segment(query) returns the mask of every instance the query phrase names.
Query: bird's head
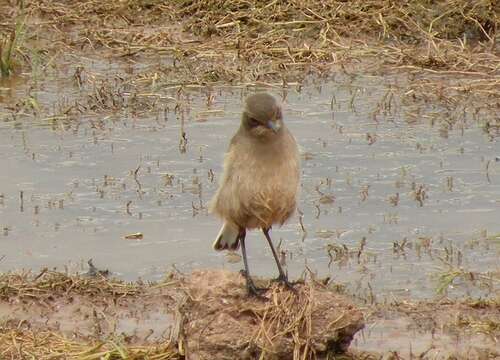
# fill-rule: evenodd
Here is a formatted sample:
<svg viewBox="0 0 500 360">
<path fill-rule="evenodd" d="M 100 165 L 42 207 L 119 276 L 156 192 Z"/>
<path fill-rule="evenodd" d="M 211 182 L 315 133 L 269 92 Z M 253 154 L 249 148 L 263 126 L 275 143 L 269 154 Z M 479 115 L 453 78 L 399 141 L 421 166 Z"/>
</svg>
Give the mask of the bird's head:
<svg viewBox="0 0 500 360">
<path fill-rule="evenodd" d="M 245 131 L 246 131 L 252 136 L 265 139 L 270 138 L 282 132 L 283 122 L 282 112 L 280 103 L 271 95 L 267 93 L 257 93 L 249 96 L 246 100 L 245 106 L 242 117 L 242 125 Z"/>
</svg>

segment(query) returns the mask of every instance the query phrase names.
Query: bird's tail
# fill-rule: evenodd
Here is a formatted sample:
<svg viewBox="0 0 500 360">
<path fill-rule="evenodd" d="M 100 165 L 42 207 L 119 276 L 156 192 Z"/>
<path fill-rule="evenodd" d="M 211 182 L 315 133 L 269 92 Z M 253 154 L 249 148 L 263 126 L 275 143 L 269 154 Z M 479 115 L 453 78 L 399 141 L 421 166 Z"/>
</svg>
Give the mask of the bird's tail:
<svg viewBox="0 0 500 360">
<path fill-rule="evenodd" d="M 239 228 L 233 224 L 225 222 L 220 230 L 214 243 L 213 244 L 213 248 L 218 251 L 227 250 L 237 250 L 239 247 Z"/>
</svg>

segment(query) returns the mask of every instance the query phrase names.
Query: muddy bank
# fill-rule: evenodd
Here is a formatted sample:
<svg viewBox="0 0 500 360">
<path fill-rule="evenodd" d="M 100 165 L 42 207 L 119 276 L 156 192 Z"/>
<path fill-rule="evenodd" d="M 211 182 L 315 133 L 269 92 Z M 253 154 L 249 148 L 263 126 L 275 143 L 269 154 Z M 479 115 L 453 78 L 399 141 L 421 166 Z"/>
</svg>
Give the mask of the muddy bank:
<svg viewBox="0 0 500 360">
<path fill-rule="evenodd" d="M 60 273 L 46 272 L 38 276 L 16 275 L 4 275 L 0 281 L 1 293 L 2 336 L 0 340 L 0 351 L 4 356 L 18 358 L 31 354 L 40 359 L 56 355 L 66 358 L 96 358 L 100 356 L 113 356 L 117 358 L 141 358 L 147 354 L 156 358 L 219 359 L 304 359 L 345 353 L 355 333 L 364 326 L 363 315 L 346 296 L 337 293 L 318 283 L 296 284 L 296 295 L 264 280 L 261 285 L 271 286 L 261 299 L 247 296 L 243 278 L 240 274 L 221 271 L 198 271 L 189 276 L 175 275 L 161 283 L 149 284 L 127 284 L 107 279 L 65 275 Z"/>
<path fill-rule="evenodd" d="M 68 275 L 57 272 L 45 271 L 39 274 L 3 274 L 0 278 L 0 314 L 1 320 L 0 353 L 7 358 L 18 359 L 33 356 L 38 359 L 58 358 L 96 359 L 106 357 L 120 359 L 319 359 L 331 358 L 356 359 L 494 359 L 500 355 L 498 344 L 500 336 L 500 306 L 498 300 L 472 301 L 397 302 L 364 306 L 339 291 L 338 287 L 316 280 L 296 285 L 297 295 L 285 290 L 268 280 L 258 279 L 258 285 L 271 287 L 261 298 L 248 297 L 241 274 L 224 271 L 197 271 L 190 275 L 170 274 L 158 283 L 127 283 L 98 276 Z"/>
<path fill-rule="evenodd" d="M 5 19 L 0 24 L 0 37 L 5 43 L 4 59 L 3 73 L 8 75 L 28 71 L 31 79 L 42 79 L 48 75 L 68 73 L 64 80 L 82 90 L 94 85 L 98 91 L 89 94 L 85 107 L 99 111 L 120 107 L 120 93 L 134 92 L 133 111 L 148 111 L 163 101 L 161 90 L 169 87 L 182 88 L 193 85 L 197 87 L 220 85 L 302 87 L 310 76 L 330 77 L 333 72 L 364 73 L 394 72 L 411 74 L 405 94 L 408 102 L 418 102 L 423 107 L 434 101 L 446 106 L 474 101 L 482 116 L 498 108 L 498 50 L 499 4 L 489 1 L 395 2 L 387 0 L 361 1 L 333 1 L 315 0 L 287 2 L 209 1 L 131 1 L 112 3 L 87 0 L 83 1 L 30 1 L 1 4 L 0 15 Z M 59 116 L 77 113 L 83 108 L 80 104 L 73 109 L 60 109 Z M 29 102 L 17 104 L 27 112 L 38 111 L 37 106 Z M 498 124 L 492 116 L 488 120 L 495 130 Z M 117 71 L 120 65 L 126 65 L 125 71 Z M 120 90 L 112 89 L 118 83 Z"/>
<path fill-rule="evenodd" d="M 374 352 L 384 350 L 386 356 L 392 353 L 394 359 L 497 359 L 500 355 L 500 298 L 489 300 L 469 300 L 453 301 L 445 298 L 438 301 L 406 302 L 398 302 L 376 305 L 365 311 L 366 327 L 356 335 L 351 347 L 355 349 Z"/>
</svg>

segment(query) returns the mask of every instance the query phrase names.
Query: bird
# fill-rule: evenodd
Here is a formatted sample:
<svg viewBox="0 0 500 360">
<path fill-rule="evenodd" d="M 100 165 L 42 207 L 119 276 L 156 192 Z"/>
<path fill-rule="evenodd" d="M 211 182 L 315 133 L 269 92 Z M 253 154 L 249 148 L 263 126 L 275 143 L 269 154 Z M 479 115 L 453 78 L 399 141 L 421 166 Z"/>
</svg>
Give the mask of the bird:
<svg viewBox="0 0 500 360">
<path fill-rule="evenodd" d="M 276 280 L 293 290 L 293 285 L 288 281 L 288 277 L 281 265 L 269 233 L 273 225 L 283 225 L 293 214 L 296 208 L 300 181 L 300 158 L 296 140 L 284 123 L 281 103 L 268 92 L 258 92 L 247 97 L 242 114 L 239 128 L 232 138 L 224 158 L 223 172 L 218 188 L 209 205 L 209 211 L 222 219 L 223 224 L 213 244 L 213 248 L 218 251 L 229 250 L 235 251 L 241 246 L 247 290 L 250 295 L 258 295 L 262 289 L 257 288 L 250 275 L 245 240 L 247 230 L 261 229 L 269 245 L 278 268 L 279 275 Z"/>
</svg>

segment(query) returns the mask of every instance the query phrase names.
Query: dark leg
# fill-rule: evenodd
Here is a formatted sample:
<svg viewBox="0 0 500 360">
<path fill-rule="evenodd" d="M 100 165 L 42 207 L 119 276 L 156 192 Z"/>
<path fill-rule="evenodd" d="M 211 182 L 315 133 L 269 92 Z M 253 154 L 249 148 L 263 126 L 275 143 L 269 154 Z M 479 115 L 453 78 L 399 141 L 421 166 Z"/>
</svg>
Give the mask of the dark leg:
<svg viewBox="0 0 500 360">
<path fill-rule="evenodd" d="M 279 273 L 279 276 L 277 280 L 282 283 L 289 288 L 293 290 L 293 286 L 288 280 L 288 278 L 283 269 L 281 265 L 277 254 L 270 237 L 269 232 L 270 229 L 265 229 L 263 228 L 262 230 L 271 248 L 273 256 L 277 265 Z"/>
<path fill-rule="evenodd" d="M 252 279 L 251 280 L 247 259 L 245 242 L 246 232 L 245 230 L 240 230 L 240 234 L 238 235 L 240 244 L 241 244 L 242 254 L 245 270 L 245 274 L 246 284 L 249 295 L 252 295 L 259 296 L 259 291 L 260 291 L 264 290 L 256 287 Z"/>
</svg>

